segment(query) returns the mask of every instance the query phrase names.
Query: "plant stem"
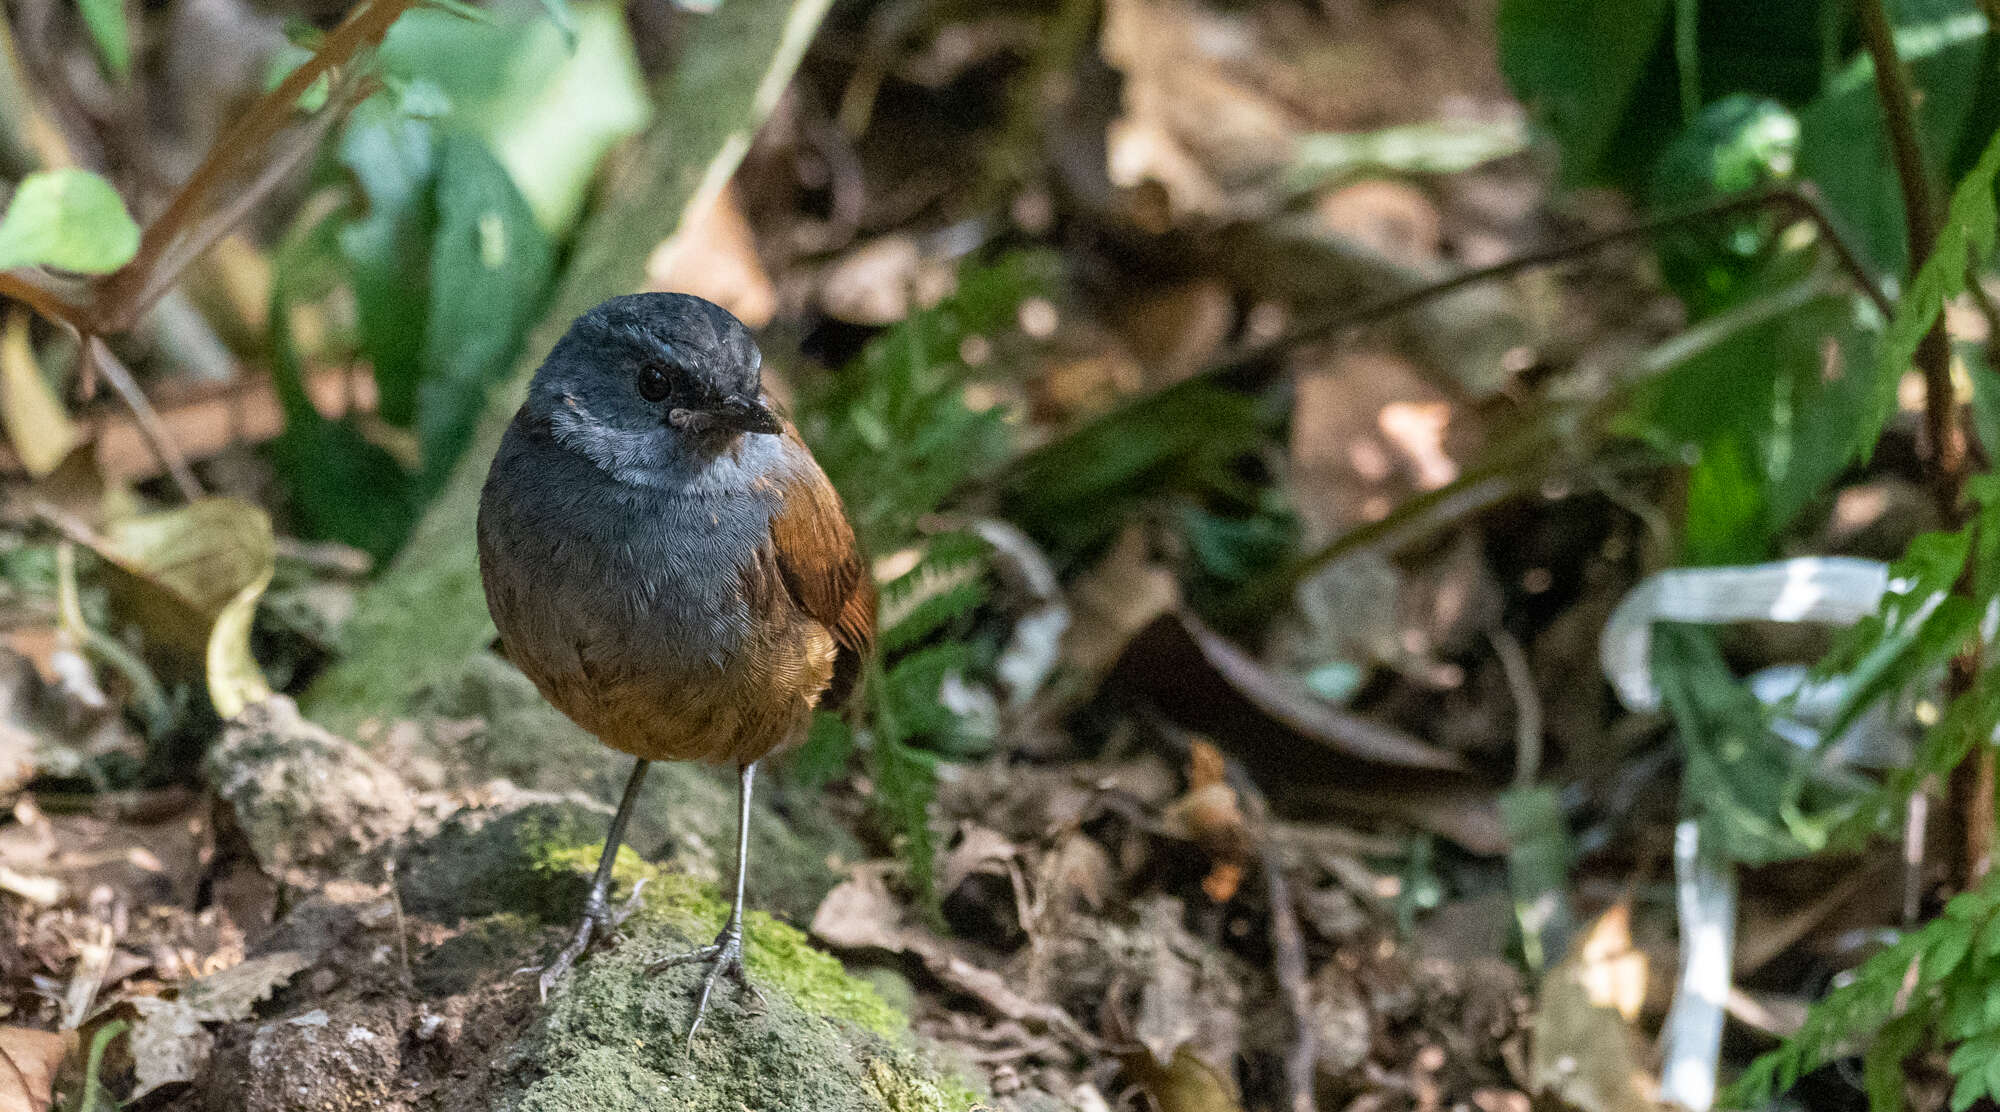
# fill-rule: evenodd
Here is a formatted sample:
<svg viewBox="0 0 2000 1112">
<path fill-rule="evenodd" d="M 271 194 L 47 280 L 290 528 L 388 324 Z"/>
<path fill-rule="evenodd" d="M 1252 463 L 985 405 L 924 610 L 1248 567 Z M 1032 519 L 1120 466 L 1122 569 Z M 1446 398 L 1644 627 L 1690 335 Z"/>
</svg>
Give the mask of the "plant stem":
<svg viewBox="0 0 2000 1112">
<path fill-rule="evenodd" d="M 1937 204 L 1916 126 L 1914 98 L 1883 0 L 1861 0 L 1858 6 L 1865 45 L 1873 63 L 1875 85 L 1904 204 L 1908 265 L 1911 274 L 1934 252 L 1939 227 Z M 1940 315 L 1917 349 L 1915 361 L 1925 383 L 1925 429 L 1929 452 L 1928 469 L 1932 494 L 1944 521 L 1954 524 L 1964 523 L 1963 498 L 1969 460 L 1968 441 L 1950 372 L 1950 352 L 1944 314 Z M 1961 836 L 1955 879 L 1962 889 L 1974 887 L 1990 867 L 1995 821 L 1995 758 L 1991 739 L 1981 739 L 1966 762 L 1953 771 L 1948 792 Z M 1980 652 L 1976 643 L 1953 660 L 1947 679 L 1946 699 L 1964 696 L 1980 670 Z M 1962 594 L 1968 585 L 1962 582 L 1954 591 Z"/>
<path fill-rule="evenodd" d="M 153 273 L 173 246 L 209 211 L 211 195 L 236 172 L 265 158 L 267 142 L 290 123 L 300 97 L 321 77 L 346 62 L 363 47 L 380 42 L 396 19 L 417 0 L 372 0 L 355 9 L 326 38 L 318 50 L 273 89 L 258 99 L 237 123 L 220 136 L 159 217 L 145 228 L 137 256 L 125 267 L 104 279 L 92 332 L 112 334 L 128 330 L 145 305 L 144 294 L 155 286 Z M 183 267 L 191 258 L 177 259 Z"/>
</svg>

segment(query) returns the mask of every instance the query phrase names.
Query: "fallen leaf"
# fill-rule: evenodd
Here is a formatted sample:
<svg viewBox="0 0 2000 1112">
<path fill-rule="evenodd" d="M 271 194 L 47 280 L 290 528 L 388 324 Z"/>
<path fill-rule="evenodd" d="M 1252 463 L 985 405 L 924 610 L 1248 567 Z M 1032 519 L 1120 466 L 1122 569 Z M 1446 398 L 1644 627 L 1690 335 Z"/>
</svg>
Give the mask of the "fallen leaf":
<svg viewBox="0 0 2000 1112">
<path fill-rule="evenodd" d="M 75 1031 L 51 1032 L 12 1026 L 0 1026 L 0 1112 L 46 1112 L 53 1107 L 53 1088 L 57 1074 L 64 1060 L 78 1045 Z"/>
<path fill-rule="evenodd" d="M 916 957 L 940 984 L 977 1000 L 996 1015 L 1065 1036 L 1086 1047 L 1096 1042 L 1059 1006 L 1028 998 L 1015 990 L 1000 973 L 984 968 L 959 954 L 948 942 L 908 922 L 905 911 L 887 889 L 879 870 L 863 868 L 834 888 L 821 903 L 812 920 L 811 933 L 823 943 L 839 950 L 879 950 Z"/>
<path fill-rule="evenodd" d="M 1659 1106 L 1650 1094 L 1655 1085 L 1642 1069 L 1632 1019 L 1644 997 L 1647 963 L 1646 954 L 1632 947 L 1629 905 L 1621 902 L 1599 916 L 1575 947 L 1545 978 L 1532 1023 L 1531 1075 L 1534 1089 L 1550 1094 L 1584 1112 L 1657 1112 Z"/>
<path fill-rule="evenodd" d="M 66 168 L 28 174 L 21 182 L 0 218 L 0 269 L 28 266 L 45 266 L 87 274 L 104 274 L 118 269 L 135 256 L 141 234 L 116 190 L 104 179 L 86 170 Z"/>
<path fill-rule="evenodd" d="M 738 202 L 734 185 L 723 189 L 704 213 L 690 214 L 679 231 L 653 251 L 646 265 L 649 290 L 693 293 L 723 306 L 753 330 L 763 328 L 774 317 L 777 301 L 777 292 L 757 253 L 753 231 Z"/>
<path fill-rule="evenodd" d="M 134 1099 L 163 1085 L 195 1079 L 213 1050 L 216 1038 L 203 1024 L 231 1022 L 249 1018 L 257 1004 L 311 963 L 301 955 L 289 950 L 251 959 L 184 985 L 175 998 L 135 997 L 126 1001 L 138 1015 L 129 1037 L 135 1077 Z"/>
<path fill-rule="evenodd" d="M 40 478 L 51 473 L 68 457 L 79 441 L 79 434 L 63 404 L 42 373 L 30 345 L 28 310 L 17 305 L 7 315 L 4 336 L 0 336 L 0 422 L 4 427 L 8 441 L 32 478 Z"/>
<path fill-rule="evenodd" d="M 1236 791 L 1226 782 L 1224 757 L 1210 742 L 1196 738 L 1191 747 L 1188 793 L 1168 807 L 1162 818 L 1168 830 L 1200 847 L 1211 859 L 1211 869 L 1201 884 L 1205 893 L 1216 903 L 1225 903 L 1234 897 L 1251 856 L 1252 837 Z"/>
<path fill-rule="evenodd" d="M 102 538 L 83 538 L 114 570 L 114 592 L 154 645 L 185 671 L 200 667 L 219 716 L 227 718 L 271 694 L 249 648 L 250 617 L 274 570 L 275 546 L 269 518 L 262 509 L 236 498 L 213 496 L 174 510 L 128 518 L 113 524 Z"/>
<path fill-rule="evenodd" d="M 1182 1046 L 1164 1067 L 1154 1060 L 1149 1052 L 1136 1052 L 1120 1056 L 1127 1071 L 1164 1112 L 1241 1112 L 1241 1107 L 1225 1078 L 1198 1057 L 1187 1046 Z"/>
</svg>

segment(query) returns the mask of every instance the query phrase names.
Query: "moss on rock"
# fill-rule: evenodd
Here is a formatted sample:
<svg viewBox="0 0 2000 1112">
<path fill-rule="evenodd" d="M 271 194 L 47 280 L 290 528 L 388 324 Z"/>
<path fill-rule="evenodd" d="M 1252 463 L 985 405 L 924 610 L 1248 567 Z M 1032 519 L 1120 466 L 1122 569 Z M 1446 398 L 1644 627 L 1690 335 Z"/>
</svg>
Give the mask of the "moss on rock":
<svg viewBox="0 0 2000 1112">
<path fill-rule="evenodd" d="M 472 731 L 449 731 L 435 740 L 439 763 L 460 773 L 467 787 L 500 777 L 528 789 L 553 792 L 577 791 L 610 804 L 620 796 L 632 759 L 606 747 L 550 706 L 520 671 L 491 654 L 481 654 L 454 677 L 425 691 L 411 708 L 416 719 L 480 719 L 485 727 Z M 852 834 L 830 817 L 815 799 L 784 799 L 782 777 L 761 780 L 751 826 L 751 891 L 758 904 L 789 922 L 805 924 L 837 879 L 828 858 L 859 860 L 863 853 Z M 651 771 L 628 830 L 627 841 L 647 859 L 669 859 L 681 870 L 711 881 L 723 880 L 734 863 L 735 779 L 728 771 L 683 763 L 656 763 Z M 602 839 L 602 819 L 593 840 Z"/>
<path fill-rule="evenodd" d="M 511 1087 L 500 1106 L 522 1112 L 742 1112 L 966 1112 L 978 1098 L 965 1083 L 930 1063 L 907 1040 L 905 1021 L 864 983 L 847 976 L 833 959 L 810 948 L 796 930 L 759 915 L 750 923 L 747 963 L 751 977 L 766 996 L 763 1004 L 729 984 L 719 985 L 703 1027 L 691 1043 L 684 1038 L 704 968 L 691 964 L 648 975 L 651 960 L 707 942 L 724 911 L 718 900 L 692 885 L 673 885 L 669 876 L 626 939 L 585 959 L 552 999 L 544 1016 L 516 1048 Z"/>
<path fill-rule="evenodd" d="M 579 804 L 535 804 L 501 814 L 467 810 L 455 816 L 435 836 L 409 851 L 399 872 L 400 894 L 407 912 L 447 924 L 502 913 L 516 913 L 543 922 L 561 921 L 579 914 L 608 820 L 606 816 Z M 629 847 L 622 847 L 614 878 L 626 893 L 647 867 Z"/>
</svg>

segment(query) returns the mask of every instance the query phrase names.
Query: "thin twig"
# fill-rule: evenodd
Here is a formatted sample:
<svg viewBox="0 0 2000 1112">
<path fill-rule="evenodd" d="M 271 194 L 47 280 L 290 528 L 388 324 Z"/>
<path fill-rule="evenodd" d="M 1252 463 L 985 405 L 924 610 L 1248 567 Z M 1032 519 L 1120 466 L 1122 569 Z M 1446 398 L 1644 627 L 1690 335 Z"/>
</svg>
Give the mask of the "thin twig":
<svg viewBox="0 0 2000 1112">
<path fill-rule="evenodd" d="M 22 303 L 46 319 L 77 328 L 87 315 L 87 310 L 82 306 L 16 272 L 0 271 L 0 296 L 6 296 Z"/>
<path fill-rule="evenodd" d="M 1916 101 L 1897 48 L 1884 0 L 1862 0 L 1858 6 L 1864 42 L 1873 63 L 1875 88 L 1882 111 L 1904 206 L 1909 265 L 1912 272 L 1934 253 L 1939 227 L 1938 208 L 1916 124 Z M 1944 521 L 1965 522 L 1963 498 L 1969 463 L 1968 441 L 1950 371 L 1950 351 L 1945 316 L 1940 313 L 1914 355 L 1925 385 L 1925 428 L 1929 451 L 1928 469 L 1933 498 Z M 1995 753 L 1990 739 L 1982 739 L 1951 776 L 1949 791 L 1961 838 L 1957 882 L 1968 890 L 1979 882 L 1990 867 L 1995 826 Z M 1953 660 L 1947 675 L 1946 697 L 1954 700 L 1969 691 L 1981 667 L 1981 649 L 1975 641 Z M 1953 593 L 1965 595 L 1970 589 L 1970 567 Z"/>
<path fill-rule="evenodd" d="M 1421 287 L 1399 292 L 1300 326 L 1279 337 L 1203 369 L 1195 377 L 1217 377 L 1270 362 L 1287 351 L 1402 312 L 1467 287 L 1498 280 L 1588 254 L 1619 243 L 1649 237 L 1684 225 L 1704 223 L 1765 208 L 1783 209 L 1813 225 L 1843 271 L 1886 318 L 1893 315 L 1894 303 L 1871 268 L 1863 261 L 1821 203 L 1811 184 L 1775 183 L 1664 212 L 1570 242 L 1530 252 L 1490 265 L 1466 270 Z"/>
<path fill-rule="evenodd" d="M 186 458 L 172 438 L 163 421 L 129 371 L 98 335 L 83 336 L 81 359 L 91 373 L 101 374 L 131 412 L 137 429 L 184 499 L 191 502 L 203 497 L 205 493 Z"/>
<path fill-rule="evenodd" d="M 168 249 L 190 231 L 210 208 L 210 196 L 235 172 L 267 157 L 266 143 L 288 124 L 301 96 L 322 76 L 350 59 L 360 49 L 380 42 L 393 22 L 417 0 L 370 0 L 350 13 L 325 39 L 319 49 L 272 90 L 257 100 L 240 120 L 217 139 L 207 155 L 169 203 L 165 211 L 145 229 L 137 256 L 130 264 L 105 279 L 94 330 L 115 333 L 129 329 Z"/>
<path fill-rule="evenodd" d="M 1513 784 L 1518 788 L 1533 784 L 1538 776 L 1542 755 L 1543 709 L 1528 659 L 1518 639 L 1503 627 L 1489 631 L 1488 639 L 1500 663 L 1515 706 L 1515 731 L 1517 753 Z"/>
<path fill-rule="evenodd" d="M 1308 967 L 1296 909 L 1279 855 L 1275 852 L 1270 835 L 1270 807 L 1260 788 L 1235 757 L 1225 757 L 1225 779 L 1241 799 L 1256 845 L 1256 856 L 1266 881 L 1274 975 L 1293 1025 L 1293 1039 L 1283 1059 L 1287 1112 L 1316 1112 L 1317 1028 L 1314 1021 Z"/>
</svg>

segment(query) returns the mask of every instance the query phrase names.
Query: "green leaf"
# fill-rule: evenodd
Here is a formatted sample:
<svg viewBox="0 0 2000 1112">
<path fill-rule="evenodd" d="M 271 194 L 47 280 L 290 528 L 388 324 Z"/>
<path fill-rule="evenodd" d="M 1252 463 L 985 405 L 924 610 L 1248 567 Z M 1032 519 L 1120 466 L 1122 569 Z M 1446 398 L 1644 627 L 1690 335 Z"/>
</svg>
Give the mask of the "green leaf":
<svg viewBox="0 0 2000 1112">
<path fill-rule="evenodd" d="M 330 421 L 313 407 L 304 385 L 304 370 L 292 335 L 290 313 L 297 286 L 314 283 L 337 233 L 344 232 L 331 218 L 292 235 L 278 252 L 269 314 L 270 370 L 285 418 L 285 429 L 267 446 L 279 475 L 284 479 L 297 524 L 304 535 L 341 541 L 383 558 L 395 550 L 409 530 L 419 509 L 411 475 L 382 447 L 369 441 L 350 421 Z"/>
<path fill-rule="evenodd" d="M 141 234 L 114 188 L 96 174 L 74 168 L 31 173 L 20 183 L 0 220 L 0 270 L 26 266 L 43 266 L 86 274 L 104 274 L 117 270 L 136 255 Z"/>
<path fill-rule="evenodd" d="M 439 11 L 413 11 L 396 22 L 379 51 L 384 72 L 400 81 L 428 80 L 455 105 L 454 121 L 479 135 L 509 173 L 546 233 L 556 238 L 570 230 L 581 212 L 598 164 L 613 145 L 644 127 L 652 108 L 621 5 L 601 1 L 575 4 L 565 24 L 558 0 L 505 0 L 493 7 L 489 23 L 479 26 Z"/>
<path fill-rule="evenodd" d="M 1864 55 L 1830 81 L 1825 94 L 1800 110 L 1801 140 L 1797 173 L 1818 185 L 1824 201 L 1843 228 L 1857 234 L 1855 247 L 1878 271 L 1892 275 L 1904 273 L 1907 261 L 1901 191 L 1873 78 L 1872 64 Z M 1917 128 L 1933 180 L 1957 180 L 1952 170 L 1961 150 L 1983 150 L 1992 132 L 1986 109 L 2000 82 L 1988 55 L 1985 19 L 1975 12 L 1965 11 L 1927 23 L 1898 29 L 1897 44 L 1918 95 Z"/>
<path fill-rule="evenodd" d="M 1565 176 L 1581 183 L 1611 177 L 1614 142 L 1631 113 L 1651 107 L 1634 99 L 1650 59 L 1659 47 L 1672 5 L 1666 0 L 1617 0 L 1580 4 L 1565 0 L 1503 0 L 1497 18 L 1500 67 L 1516 94 L 1529 106 L 1536 120 L 1556 137 L 1562 151 Z"/>
<path fill-rule="evenodd" d="M 288 42 L 272 54 L 266 70 L 264 85 L 266 92 L 276 89 L 291 73 L 313 56 L 313 50 Z M 300 94 L 296 106 L 301 112 L 314 113 L 324 107 L 329 96 L 331 84 L 329 74 L 322 73 Z"/>
<path fill-rule="evenodd" d="M 437 137 L 432 123 L 402 116 L 382 97 L 375 97 L 356 108 L 343 133 L 338 150 L 339 162 L 353 174 L 366 204 L 338 234 L 339 249 L 348 263 L 348 278 L 354 294 L 361 342 L 377 383 L 379 416 L 392 425 L 409 428 L 416 419 L 423 342 L 429 313 L 428 246 L 434 236 L 435 212 L 430 197 L 437 164 Z"/>
<path fill-rule="evenodd" d="M 1573 926 L 1567 892 L 1572 849 L 1558 789 L 1547 785 L 1529 785 L 1501 793 L 1498 804 L 1508 832 L 1508 879 L 1525 961 L 1531 970 L 1541 970 L 1546 962 L 1565 953 Z"/>
<path fill-rule="evenodd" d="M 576 48 L 579 34 L 576 17 L 567 0 L 540 0 L 541 6 L 557 29 L 561 31 L 568 45 L 573 52 Z"/>
<path fill-rule="evenodd" d="M 2000 172 L 2000 134 L 1996 134 L 1972 169 L 1953 193 L 1933 254 L 1923 262 L 1905 295 L 1901 298 L 1882 345 L 1869 421 L 1855 447 L 1865 458 L 1895 409 L 1897 388 L 1922 341 L 1942 313 L 1945 302 L 1963 292 L 1969 267 L 1993 254 L 2000 220 L 1996 220 L 1995 181 Z"/>
<path fill-rule="evenodd" d="M 428 318 L 423 331 L 417 419 L 426 490 L 440 486 L 468 442 L 491 388 L 507 374 L 526 330 L 540 313 L 553 272 L 554 250 L 508 174 L 477 137 L 451 133 L 439 144 L 435 182 L 435 225 L 430 252 Z"/>
<path fill-rule="evenodd" d="M 1653 668 L 1686 761 L 1681 795 L 1720 850 L 1736 862 L 1761 863 L 1792 859 L 1824 850 L 1868 795 L 1865 782 L 1821 766 L 1812 756 L 1769 731 L 1766 708 L 1728 670 L 1709 630 L 1662 623 L 1654 628 Z"/>
<path fill-rule="evenodd" d="M 1930 985 L 1938 984 L 1955 971 L 1970 951 L 1972 938 L 1972 926 L 1961 920 L 1946 918 L 1934 922 L 1931 932 L 1930 943 L 1919 964 L 1920 983 Z"/>
<path fill-rule="evenodd" d="M 129 78 L 131 66 L 130 36 L 122 0 L 76 0 L 78 9 L 98 55 L 99 61 L 106 73 L 120 84 Z"/>
<path fill-rule="evenodd" d="M 1793 176 L 1799 137 L 1799 121 L 1778 102 L 1736 94 L 1710 105 L 1665 149 L 1651 176 L 1648 196 L 1653 208 L 1665 211 Z M 1724 221 L 1707 221 L 1661 233 L 1655 238 L 1663 276 L 1697 318 L 1723 311 L 1766 290 L 1802 277 L 1813 256 L 1809 249 L 1787 246 L 1779 235 L 1792 218 L 1760 211 Z"/>
<path fill-rule="evenodd" d="M 1687 494 L 1684 563 L 1697 566 L 1756 562 L 1766 556 L 1765 506 L 1762 485 L 1748 450 L 1737 437 L 1721 437 L 1705 446 L 1689 476 Z"/>
<path fill-rule="evenodd" d="M 1900 1112 L 1904 1105 L 1905 1061 L 1921 1044 L 1926 1027 L 1922 1013 L 1913 1013 L 1893 1020 L 1870 1043 L 1863 1057 L 1864 1084 L 1870 1112 Z"/>
</svg>

